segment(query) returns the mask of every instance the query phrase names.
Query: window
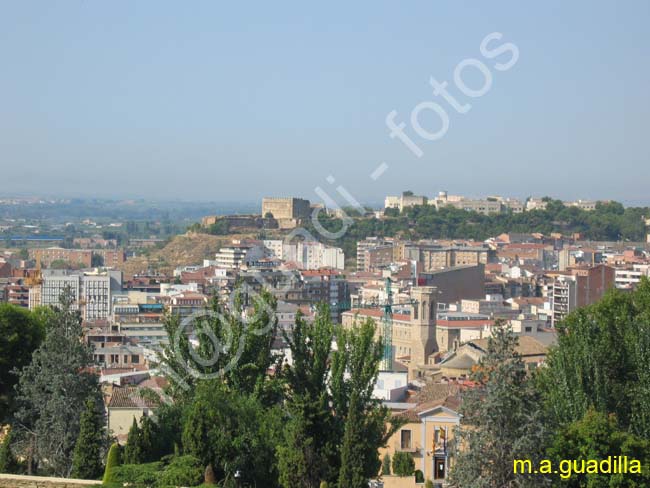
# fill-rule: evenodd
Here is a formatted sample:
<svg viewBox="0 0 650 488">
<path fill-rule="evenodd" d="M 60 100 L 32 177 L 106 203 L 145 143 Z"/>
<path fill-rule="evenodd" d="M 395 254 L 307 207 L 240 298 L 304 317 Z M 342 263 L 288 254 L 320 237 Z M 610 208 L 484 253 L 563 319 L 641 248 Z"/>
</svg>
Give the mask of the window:
<svg viewBox="0 0 650 488">
<path fill-rule="evenodd" d="M 411 433 L 412 435 L 411 430 L 402 430 L 401 433 L 401 449 L 411 449 L 411 444 L 412 440 Z"/>
</svg>

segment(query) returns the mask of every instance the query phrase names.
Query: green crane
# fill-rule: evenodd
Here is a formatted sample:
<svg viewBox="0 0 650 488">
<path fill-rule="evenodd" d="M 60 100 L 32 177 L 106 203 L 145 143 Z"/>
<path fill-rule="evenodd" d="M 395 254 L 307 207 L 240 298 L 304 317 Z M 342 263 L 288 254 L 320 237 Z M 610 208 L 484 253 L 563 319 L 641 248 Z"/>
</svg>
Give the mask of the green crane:
<svg viewBox="0 0 650 488">
<path fill-rule="evenodd" d="M 393 304 L 392 297 L 391 281 L 390 277 L 387 277 L 385 283 L 385 289 L 387 297 L 384 305 L 383 306 L 382 329 L 382 339 L 384 351 L 384 355 L 383 359 L 385 371 L 391 371 L 393 367 L 392 334 L 393 324 L 393 313 L 392 308 Z"/>
</svg>

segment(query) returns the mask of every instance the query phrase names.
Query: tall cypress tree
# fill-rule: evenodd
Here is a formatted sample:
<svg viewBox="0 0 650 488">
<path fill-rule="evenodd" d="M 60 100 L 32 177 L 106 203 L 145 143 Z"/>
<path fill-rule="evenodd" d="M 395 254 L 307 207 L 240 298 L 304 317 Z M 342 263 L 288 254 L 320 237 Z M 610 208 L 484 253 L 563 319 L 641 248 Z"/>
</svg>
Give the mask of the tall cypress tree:
<svg viewBox="0 0 650 488">
<path fill-rule="evenodd" d="M 143 451 L 141 430 L 134 416 L 132 425 L 128 433 L 127 442 L 124 451 L 124 464 L 140 464 L 143 460 Z"/>
<path fill-rule="evenodd" d="M 86 401 L 86 408 L 81 417 L 80 422 L 80 431 L 74 451 L 73 456 L 73 460 L 72 477 L 83 479 L 97 479 L 102 473 L 102 451 L 104 450 L 106 438 L 104 434 L 104 422 L 97 403 L 93 398 Z"/>
</svg>

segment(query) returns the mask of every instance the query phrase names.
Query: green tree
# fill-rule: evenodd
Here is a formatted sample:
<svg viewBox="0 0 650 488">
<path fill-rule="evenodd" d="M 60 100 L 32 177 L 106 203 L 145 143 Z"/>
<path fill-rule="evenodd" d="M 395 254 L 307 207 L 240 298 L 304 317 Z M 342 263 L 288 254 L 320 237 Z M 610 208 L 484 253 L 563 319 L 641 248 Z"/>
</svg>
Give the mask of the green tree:
<svg viewBox="0 0 650 488">
<path fill-rule="evenodd" d="M 607 415 L 590 409 L 582 419 L 572 423 L 561 429 L 555 437 L 549 451 L 549 458 L 554 462 L 554 466 L 560 466 L 564 460 L 576 460 L 579 469 L 574 471 L 570 477 L 561 478 L 558 473 L 550 473 L 555 479 L 556 485 L 571 488 L 614 487 L 621 488 L 650 486 L 650 441 L 621 430 L 614 414 Z M 639 460 L 639 473 L 588 473 L 588 462 L 604 460 L 611 456 L 627 456 L 631 460 Z"/>
<path fill-rule="evenodd" d="M 121 456 L 120 447 L 118 443 L 113 443 L 110 448 L 108 452 L 103 479 L 103 483 L 105 484 L 112 481 L 111 476 L 111 470 L 121 464 Z"/>
<path fill-rule="evenodd" d="M 0 424 L 9 416 L 14 407 L 15 392 L 14 387 L 18 380 L 18 376 L 12 372 L 13 368 L 21 369 L 30 363 L 32 354 L 41 343 L 44 336 L 44 325 L 39 315 L 14 305 L 0 303 Z"/>
<path fill-rule="evenodd" d="M 284 334 L 292 354 L 293 364 L 285 369 L 284 374 L 287 384 L 287 406 L 291 418 L 285 432 L 285 442 L 278 447 L 278 455 L 280 482 L 285 488 L 300 486 L 307 488 L 317 488 L 321 480 L 335 480 L 335 475 L 328 460 L 336 455 L 336 440 L 332 435 L 332 417 L 329 407 L 327 384 L 330 357 L 334 332 L 328 306 L 319 306 L 314 322 L 309 324 L 299 312 L 291 335 Z"/>
<path fill-rule="evenodd" d="M 382 470 L 381 474 L 386 476 L 390 476 L 391 474 L 391 459 L 390 454 L 386 453 L 382 460 Z"/>
<path fill-rule="evenodd" d="M 650 370 L 648 366 L 650 359 L 650 282 L 645 277 L 633 293 L 611 290 L 596 304 L 578 310 L 569 315 L 558 327 L 558 346 L 552 350 L 547 359 L 547 367 L 540 372 L 540 383 L 551 418 L 555 425 L 562 426 L 582 419 L 590 407 L 602 413 L 616 413 L 619 424 L 640 436 L 650 438 Z"/>
<path fill-rule="evenodd" d="M 86 400 L 86 410 L 81 414 L 80 425 L 80 430 L 73 454 L 72 471 L 72 477 L 83 479 L 96 479 L 101 475 L 103 468 L 102 457 L 106 442 L 103 417 L 95 398 Z"/>
<path fill-rule="evenodd" d="M 195 396 L 188 406 L 183 427 L 182 441 L 184 453 L 192 455 L 199 459 L 202 465 L 212 464 L 219 479 L 231 477 L 236 470 L 242 470 L 248 483 L 271 487 L 277 486 L 278 475 L 276 470 L 275 447 L 282 442 L 282 418 L 277 408 L 268 408 L 255 396 L 233 390 L 219 380 L 206 380 L 197 384 Z"/>
<path fill-rule="evenodd" d="M 250 394 L 263 387 L 269 385 L 267 373 L 276 360 L 271 353 L 271 348 L 277 327 L 277 319 L 275 313 L 277 302 L 269 292 L 263 291 L 259 294 L 248 294 L 243 286 L 238 286 L 234 293 L 233 302 L 227 311 L 216 298 L 212 300 L 206 313 L 189 324 L 183 324 L 178 316 L 169 316 L 165 321 L 165 326 L 168 336 L 173 339 L 171 345 L 163 347 L 160 366 L 171 383 L 170 393 L 176 400 L 187 399 L 199 377 L 219 378 L 235 390 Z M 187 337 L 190 331 L 195 332 L 199 345 L 194 350 Z M 250 301 L 248 313 L 244 315 L 244 298 Z"/>
<path fill-rule="evenodd" d="M 460 412 L 464 417 L 456 436 L 465 448 L 458 455 L 455 466 L 451 473 L 452 486 L 467 488 L 516 486 L 527 487 L 543 486 L 543 480 L 512 473 L 513 459 L 530 459 L 534 464 L 541 459 L 547 436 L 545 425 L 540 406 L 541 401 L 532 381 L 527 375 L 521 356 L 516 353 L 517 338 L 509 326 L 494 327 L 493 335 L 489 338 L 487 354 L 480 361 L 478 369 L 472 374 L 472 378 L 479 386 L 465 392 Z"/>
<path fill-rule="evenodd" d="M 37 463 L 45 472 L 60 476 L 69 476 L 72 468 L 72 457 L 80 428 L 80 419 L 87 398 L 99 398 L 100 392 L 96 375 L 88 369 L 92 364 L 92 350 L 84 341 L 80 313 L 73 308 L 74 299 L 69 288 L 62 293 L 59 305 L 53 310 L 46 328 L 46 338 L 33 355 L 31 363 L 19 372 L 18 397 L 21 407 L 16 414 L 23 435 L 28 438 L 28 473 Z"/>
<path fill-rule="evenodd" d="M 144 455 L 142 442 L 143 438 L 141 430 L 135 417 L 134 417 L 127 436 L 127 442 L 124 451 L 124 464 L 138 464 L 143 463 Z"/>
<path fill-rule="evenodd" d="M 413 476 L 415 469 L 415 463 L 413 457 L 410 453 L 400 451 L 395 453 L 392 463 L 392 467 L 394 475 L 402 477 Z"/>
<path fill-rule="evenodd" d="M 402 424 L 391 417 L 390 411 L 377 400 L 372 397 L 383 355 L 383 347 L 381 341 L 375 341 L 375 323 L 371 320 L 367 320 L 349 329 L 339 328 L 337 334 L 337 350 L 333 353 L 331 382 L 332 402 L 335 412 L 342 413 L 343 426 L 339 478 L 339 488 L 359 488 L 366 487 L 369 479 L 377 475 L 381 465 L 378 449 L 386 444 L 389 438 Z"/>
<path fill-rule="evenodd" d="M 6 473 L 13 474 L 18 473 L 19 465 L 12 449 L 14 441 L 14 436 L 13 429 L 9 427 L 9 429 L 0 445 L 0 473 Z"/>
</svg>

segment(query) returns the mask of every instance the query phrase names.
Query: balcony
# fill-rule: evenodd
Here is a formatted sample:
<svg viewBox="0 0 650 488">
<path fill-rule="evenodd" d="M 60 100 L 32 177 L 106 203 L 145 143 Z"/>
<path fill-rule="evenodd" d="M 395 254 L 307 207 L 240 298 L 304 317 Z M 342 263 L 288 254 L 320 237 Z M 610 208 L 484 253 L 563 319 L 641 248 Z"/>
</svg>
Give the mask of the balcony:
<svg viewBox="0 0 650 488">
<path fill-rule="evenodd" d="M 394 448 L 395 452 L 401 452 L 416 453 L 420 451 L 421 446 L 417 445 L 416 443 L 404 444 L 403 445 L 400 441 L 394 443 Z"/>
</svg>

